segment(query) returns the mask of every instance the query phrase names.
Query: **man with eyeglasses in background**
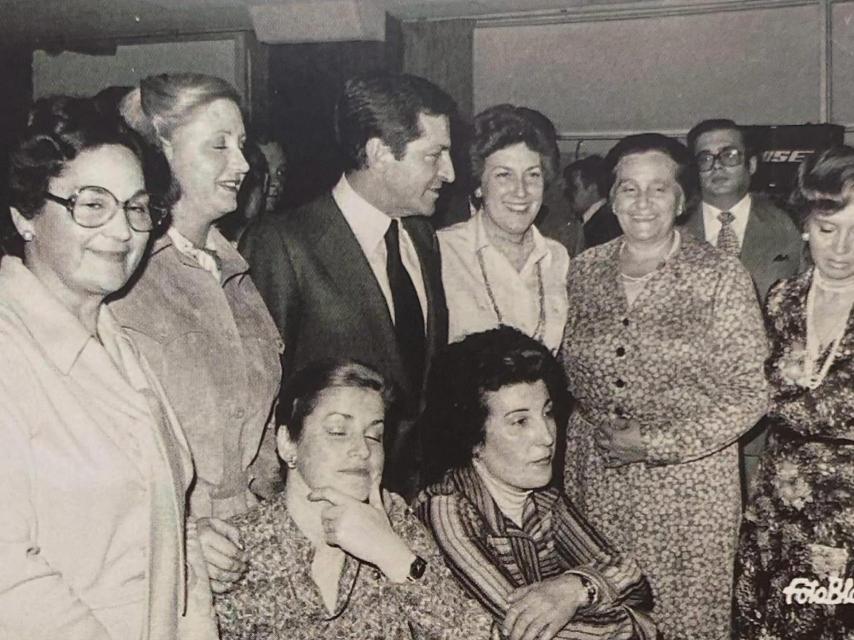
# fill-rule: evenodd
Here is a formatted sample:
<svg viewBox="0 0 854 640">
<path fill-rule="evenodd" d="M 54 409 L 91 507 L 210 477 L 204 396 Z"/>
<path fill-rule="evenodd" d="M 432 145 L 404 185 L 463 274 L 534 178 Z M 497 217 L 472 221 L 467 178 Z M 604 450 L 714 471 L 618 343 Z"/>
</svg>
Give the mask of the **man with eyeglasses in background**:
<svg viewBox="0 0 854 640">
<path fill-rule="evenodd" d="M 700 122 L 688 132 L 687 143 L 698 168 L 701 202 L 687 213 L 684 228 L 690 233 L 739 258 L 753 280 L 762 305 L 772 284 L 780 279 L 792 277 L 800 269 L 803 243 L 799 232 L 789 216 L 763 195 L 749 192 L 750 180 L 756 169 L 758 158 L 749 146 L 744 132 L 734 121 L 727 119 L 711 119 Z M 754 474 L 759 457 L 765 446 L 766 430 L 763 420 L 742 438 L 742 480 L 746 491 Z"/>
</svg>

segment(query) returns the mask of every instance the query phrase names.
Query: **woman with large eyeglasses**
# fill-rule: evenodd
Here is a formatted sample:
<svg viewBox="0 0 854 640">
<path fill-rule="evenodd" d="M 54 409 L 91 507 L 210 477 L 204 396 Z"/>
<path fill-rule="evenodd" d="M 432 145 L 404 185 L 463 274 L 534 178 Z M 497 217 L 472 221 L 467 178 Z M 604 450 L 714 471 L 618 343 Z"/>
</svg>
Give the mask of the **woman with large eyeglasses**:
<svg viewBox="0 0 854 640">
<path fill-rule="evenodd" d="M 141 141 L 115 118 L 104 118 L 87 99 L 54 98 L 36 103 L 21 142 L 11 156 L 10 186 L 12 223 L 23 244 L 23 258 L 7 255 L 0 264 L 0 514 L 0 636 L 21 640 L 94 640 L 216 638 L 204 558 L 194 530 L 184 533 L 184 503 L 192 475 L 192 460 L 182 432 L 148 364 L 102 302 L 127 282 L 139 264 L 150 236 L 161 220 L 149 204 Z"/>
<path fill-rule="evenodd" d="M 214 591 L 225 591 L 247 568 L 237 530 L 226 522 L 282 488 L 271 420 L 281 378 L 280 354 L 284 351 L 281 338 L 248 272 L 249 266 L 227 239 L 215 228 L 214 223 L 237 207 L 239 189 L 249 168 L 242 151 L 246 135 L 237 92 L 221 78 L 196 74 L 174 74 L 148 77 L 122 102 L 122 116 L 165 154 L 180 194 L 171 208 L 171 227 L 154 242 L 150 257 L 138 281 L 110 307 L 151 362 L 186 432 L 198 476 L 189 500 L 190 516 L 197 524 Z"/>
</svg>

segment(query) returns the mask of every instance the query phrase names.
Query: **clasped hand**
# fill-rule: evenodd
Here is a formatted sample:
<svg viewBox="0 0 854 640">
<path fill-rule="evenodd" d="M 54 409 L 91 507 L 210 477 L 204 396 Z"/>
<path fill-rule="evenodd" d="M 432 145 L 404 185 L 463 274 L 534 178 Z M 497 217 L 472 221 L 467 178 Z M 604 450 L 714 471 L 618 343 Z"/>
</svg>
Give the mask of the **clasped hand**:
<svg viewBox="0 0 854 640">
<path fill-rule="evenodd" d="M 510 640 L 551 640 L 574 616 L 579 607 L 587 602 L 587 590 L 578 575 L 567 573 L 516 589 L 508 596 L 509 607 L 502 626 L 503 635 Z"/>
<path fill-rule="evenodd" d="M 620 466 L 636 462 L 642 461 L 647 457 L 640 429 L 640 425 L 635 419 L 614 417 L 609 423 L 601 424 L 594 434 L 594 440 L 605 458 L 607 466 Z"/>
<path fill-rule="evenodd" d="M 215 593 L 223 593 L 229 590 L 243 575 L 247 569 L 248 557 L 241 544 L 239 530 L 231 524 L 217 518 L 200 518 L 196 521 L 199 540 L 206 563 L 210 581 L 211 590 Z"/>
</svg>

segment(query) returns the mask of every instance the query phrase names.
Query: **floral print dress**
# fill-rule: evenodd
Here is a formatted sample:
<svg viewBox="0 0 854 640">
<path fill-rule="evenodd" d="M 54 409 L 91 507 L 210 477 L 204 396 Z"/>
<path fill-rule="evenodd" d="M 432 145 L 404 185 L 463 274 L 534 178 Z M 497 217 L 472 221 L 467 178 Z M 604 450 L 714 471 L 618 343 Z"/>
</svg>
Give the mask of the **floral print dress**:
<svg viewBox="0 0 854 640">
<path fill-rule="evenodd" d="M 806 335 L 806 302 L 812 279 L 812 270 L 773 288 L 766 304 L 767 325 L 773 348 L 765 369 L 773 388 L 772 427 L 742 524 L 736 572 L 733 637 L 738 639 L 787 640 L 854 640 L 854 604 L 825 604 L 821 588 L 831 587 L 834 580 L 854 577 L 854 317 L 850 316 L 835 359 L 822 382 L 814 390 L 802 385 Z M 854 602 L 854 581 L 848 583 L 849 598 Z M 829 349 L 825 349 L 818 366 L 826 359 Z"/>
<path fill-rule="evenodd" d="M 565 491 L 591 522 L 623 552 L 635 558 L 650 581 L 656 602 L 652 614 L 665 639 L 718 640 L 729 636 L 732 571 L 741 505 L 737 441 L 767 409 L 767 386 L 762 369 L 768 349 L 761 314 L 751 279 L 736 258 L 723 255 L 710 245 L 683 234 L 680 248 L 648 281 L 630 307 L 618 275 L 621 238 L 586 251 L 571 263 L 568 281 L 570 311 L 561 354 L 576 406 L 567 429 Z M 593 440 L 598 426 L 618 414 L 639 421 L 647 455 L 646 461 L 611 468 Z"/>
</svg>

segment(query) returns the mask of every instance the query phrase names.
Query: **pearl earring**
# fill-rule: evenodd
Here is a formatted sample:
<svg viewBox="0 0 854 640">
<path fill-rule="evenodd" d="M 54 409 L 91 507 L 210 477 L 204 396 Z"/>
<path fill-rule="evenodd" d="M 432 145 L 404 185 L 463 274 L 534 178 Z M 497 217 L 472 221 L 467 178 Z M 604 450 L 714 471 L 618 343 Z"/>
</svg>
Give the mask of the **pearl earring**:
<svg viewBox="0 0 854 640">
<path fill-rule="evenodd" d="M 801 234 L 801 239 L 804 241 L 808 241 L 810 236 L 809 237 L 809 232 L 805 232 Z"/>
<path fill-rule="evenodd" d="M 289 457 L 286 461 L 286 464 L 289 469 L 293 469 L 296 468 L 296 456 L 291 456 L 293 457 Z"/>
<path fill-rule="evenodd" d="M 31 242 L 34 238 L 35 237 L 32 231 L 27 230 L 22 232 L 22 236 L 23 240 L 27 242 Z"/>
</svg>

